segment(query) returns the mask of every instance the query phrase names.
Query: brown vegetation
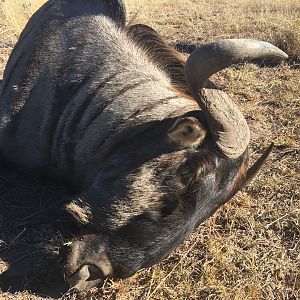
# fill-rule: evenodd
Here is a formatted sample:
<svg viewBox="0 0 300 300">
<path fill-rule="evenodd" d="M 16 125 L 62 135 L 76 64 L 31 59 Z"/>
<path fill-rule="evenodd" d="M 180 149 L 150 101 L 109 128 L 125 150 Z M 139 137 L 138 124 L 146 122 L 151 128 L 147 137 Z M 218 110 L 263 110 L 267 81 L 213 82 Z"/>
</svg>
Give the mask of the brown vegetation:
<svg viewBox="0 0 300 300">
<path fill-rule="evenodd" d="M 170 257 L 154 267 L 140 272 L 131 278 L 114 282 L 108 281 L 102 288 L 79 294 L 71 291 L 64 299 L 162 299 L 222 299 L 235 300 L 276 299 L 293 300 L 300 299 L 300 166 L 299 161 L 300 143 L 299 139 L 300 133 L 300 2 L 296 0 L 255 0 L 251 2 L 244 0 L 207 1 L 189 0 L 155 0 L 151 1 L 127 0 L 128 14 L 134 23 L 138 22 L 148 24 L 160 32 L 171 44 L 189 50 L 196 45 L 221 38 L 236 37 L 258 38 L 272 42 L 290 54 L 291 61 L 277 66 L 261 66 L 250 64 L 230 68 L 216 75 L 214 80 L 234 98 L 245 114 L 252 130 L 252 158 L 256 158 L 270 142 L 275 141 L 275 148 L 268 163 L 252 184 L 241 191 L 227 204 L 208 220 L 181 246 Z M 16 39 L 27 19 L 43 1 L 39 0 L 3 0 L 0 5 L 0 73 L 3 69 L 6 61 Z M 1 293 L 0 299 L 40 299 L 27 292 L 17 293 Z M 0 219 L 4 210 L 0 207 Z M 0 252 L 2 244 L 0 239 Z"/>
</svg>

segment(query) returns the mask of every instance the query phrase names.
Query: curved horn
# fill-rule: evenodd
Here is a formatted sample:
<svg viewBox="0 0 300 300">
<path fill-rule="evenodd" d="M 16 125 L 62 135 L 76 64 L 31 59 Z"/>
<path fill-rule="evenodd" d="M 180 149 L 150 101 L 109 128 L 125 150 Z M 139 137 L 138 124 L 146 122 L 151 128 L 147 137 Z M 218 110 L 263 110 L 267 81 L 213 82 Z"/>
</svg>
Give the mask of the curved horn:
<svg viewBox="0 0 300 300">
<path fill-rule="evenodd" d="M 241 39 L 227 39 L 205 45 L 195 50 L 189 57 L 185 66 L 185 77 L 190 90 L 201 108 L 206 114 L 210 132 L 215 137 L 217 146 L 225 156 L 231 159 L 238 158 L 246 149 L 250 140 L 250 132 L 246 121 L 242 113 L 229 97 L 223 91 L 204 89 L 199 93 L 208 78 L 215 73 L 231 65 L 256 59 L 271 58 L 285 59 L 288 55 L 276 47 L 269 43 L 257 40 Z"/>
<path fill-rule="evenodd" d="M 284 52 L 270 43 L 262 41 L 249 39 L 225 39 L 205 45 L 195 50 L 189 57 L 185 66 L 185 73 L 186 79 L 192 91 L 197 91 L 204 86 L 206 80 L 212 75 L 223 69 L 232 65 L 257 59 L 266 59 L 270 58 L 285 59 L 289 56 Z"/>
<path fill-rule="evenodd" d="M 271 143 L 268 147 L 254 164 L 248 169 L 245 181 L 242 186 L 241 189 L 245 186 L 248 185 L 257 174 L 262 167 L 263 165 L 266 161 L 272 150 L 274 146 L 274 143 Z"/>
</svg>

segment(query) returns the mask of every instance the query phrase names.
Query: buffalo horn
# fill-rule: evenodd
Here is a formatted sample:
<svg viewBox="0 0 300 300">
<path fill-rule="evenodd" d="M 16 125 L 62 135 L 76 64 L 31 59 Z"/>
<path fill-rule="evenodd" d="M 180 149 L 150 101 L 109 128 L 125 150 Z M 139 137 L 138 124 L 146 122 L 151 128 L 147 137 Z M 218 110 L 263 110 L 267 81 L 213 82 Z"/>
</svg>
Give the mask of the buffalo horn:
<svg viewBox="0 0 300 300">
<path fill-rule="evenodd" d="M 195 50 L 189 57 L 185 66 L 185 78 L 191 92 L 197 101 L 201 109 L 203 109 L 206 115 L 210 132 L 215 139 L 216 144 L 223 155 L 230 159 L 237 159 L 246 149 L 250 140 L 250 132 L 246 121 L 242 113 L 229 97 L 223 92 L 219 90 L 209 89 L 202 89 L 205 85 L 206 80 L 215 73 L 231 65 L 252 60 L 272 58 L 283 59 L 288 57 L 288 55 L 270 43 L 256 40 L 244 39 L 225 39 L 209 44 L 203 46 Z"/>
<path fill-rule="evenodd" d="M 274 146 L 274 143 L 271 143 L 269 146 L 263 153 L 259 158 L 247 171 L 247 173 L 245 181 L 242 186 L 243 187 L 250 183 L 262 167 L 265 162 L 270 154 Z"/>
</svg>

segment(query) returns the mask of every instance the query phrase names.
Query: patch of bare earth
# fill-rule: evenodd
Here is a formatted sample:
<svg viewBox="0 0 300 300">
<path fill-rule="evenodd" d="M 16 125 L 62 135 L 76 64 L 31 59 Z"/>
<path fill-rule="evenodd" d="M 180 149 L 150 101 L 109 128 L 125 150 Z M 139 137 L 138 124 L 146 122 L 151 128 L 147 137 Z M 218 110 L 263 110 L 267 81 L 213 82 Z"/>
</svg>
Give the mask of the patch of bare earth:
<svg viewBox="0 0 300 300">
<path fill-rule="evenodd" d="M 127 0 L 128 13 L 135 23 L 140 22 L 154 27 L 172 44 L 185 51 L 190 51 L 197 45 L 221 38 L 236 37 L 258 38 L 270 41 L 281 47 L 291 55 L 291 61 L 276 66 L 242 65 L 227 69 L 214 77 L 215 82 L 233 97 L 246 116 L 252 132 L 252 161 L 256 158 L 270 142 L 275 142 L 275 148 L 268 162 L 252 184 L 245 188 L 208 220 L 182 245 L 167 259 L 153 267 L 142 271 L 127 280 L 115 281 L 107 281 L 102 288 L 83 293 L 71 291 L 64 295 L 63 299 L 153 299 L 157 300 L 172 299 L 269 300 L 300 300 L 300 156 L 300 71 L 299 67 L 300 49 L 300 2 L 296 0 L 278 1 L 243 0 L 209 1 L 185 0 L 155 0 L 151 1 Z M 12 14 L 2 3 L 0 30 L 0 68 L 3 69 L 9 53 L 19 31 L 18 26 L 11 24 Z M 1 293 L 0 299 L 41 299 L 28 291 L 16 293 Z M 12 219 L 9 225 L 1 222 L 6 211 L 4 207 L 0 207 L 0 231 L 15 230 L 18 225 Z M 8 7 L 15 5 L 19 6 L 30 1 L 10 1 Z M 9 247 L 0 242 L 0 255 Z M 1 262 L 0 267 L 1 273 L 5 268 L 5 262 Z M 18 236 L 18 241 L 22 241 L 22 236 Z M 24 22 L 20 15 L 20 23 Z M 17 11 L 23 16 L 22 10 Z"/>
</svg>

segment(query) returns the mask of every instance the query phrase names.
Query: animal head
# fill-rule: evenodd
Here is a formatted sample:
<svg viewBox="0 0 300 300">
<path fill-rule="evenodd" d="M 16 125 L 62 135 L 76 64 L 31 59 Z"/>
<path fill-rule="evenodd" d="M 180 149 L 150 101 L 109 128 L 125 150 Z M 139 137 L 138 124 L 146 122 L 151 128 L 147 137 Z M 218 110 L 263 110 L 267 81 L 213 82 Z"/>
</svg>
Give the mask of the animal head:
<svg viewBox="0 0 300 300">
<path fill-rule="evenodd" d="M 144 25 L 135 25 L 127 29 L 127 34 L 147 55 L 149 60 L 162 68 L 169 77 L 173 87 L 181 97 L 196 101 L 201 109 L 191 111 L 176 118 L 169 118 L 153 124 L 138 134 L 130 135 L 119 144 L 110 155 L 113 159 L 103 169 L 90 188 L 81 195 L 81 199 L 74 200 L 68 208 L 78 221 L 86 224 L 82 234 L 70 243 L 70 254 L 65 267 L 70 285 L 82 289 L 97 285 L 106 277 L 124 278 L 130 276 L 139 270 L 153 265 L 169 255 L 192 231 L 253 178 L 266 160 L 274 145 L 269 146 L 261 157 L 252 167 L 248 168 L 250 133 L 247 123 L 240 110 L 226 94 L 218 89 L 208 78 L 216 72 L 232 64 L 258 58 L 275 57 L 285 57 L 284 53 L 268 43 L 250 40 L 225 40 L 204 46 L 193 52 L 185 63 L 181 55 L 168 46 L 154 30 Z M 78 208 L 87 213 L 82 216 L 76 212 Z M 99 196 L 102 200 L 100 206 Z"/>
<path fill-rule="evenodd" d="M 89 137 L 91 142 L 103 135 L 102 131 L 109 129 L 105 134 L 106 139 L 97 150 L 102 153 L 101 166 L 89 158 L 91 144 L 85 142 L 77 160 L 81 162 L 81 172 L 76 172 L 78 182 L 88 176 L 93 180 L 79 188 L 78 195 L 65 207 L 82 226 L 82 231 L 67 244 L 68 252 L 64 269 L 67 281 L 73 286 L 84 289 L 97 285 L 106 277 L 124 278 L 130 276 L 140 269 L 151 266 L 164 258 L 179 244 L 204 220 L 229 199 L 255 175 L 271 151 L 271 145 L 253 166 L 248 169 L 250 130 L 242 113 L 226 93 L 218 89 L 209 79 L 211 75 L 233 64 L 261 58 L 286 58 L 286 54 L 269 43 L 253 40 L 222 40 L 197 48 L 186 61 L 182 56 L 166 44 L 154 30 L 144 24 L 124 28 L 125 14 L 123 1 L 66 0 L 62 1 L 49 1 L 29 23 L 27 29 L 39 27 L 31 25 L 38 20 L 48 20 L 43 15 L 59 20 L 53 26 L 65 19 L 80 20 L 77 24 L 86 25 L 86 35 L 90 39 L 77 41 L 79 45 L 96 43 L 94 36 L 89 32 L 91 23 L 99 35 L 110 28 L 114 32 L 109 36 L 110 46 L 98 46 L 107 55 L 100 62 L 114 68 L 114 73 L 101 82 L 89 93 L 78 112 L 95 114 L 92 99 L 96 94 L 105 104 L 106 122 L 101 121 L 103 126 L 89 131 Z M 145 73 L 143 81 L 126 86 L 127 82 L 109 83 L 125 73 L 129 74 L 137 68 L 137 64 L 125 67 L 119 64 L 117 55 L 113 60 L 109 54 L 114 51 L 131 61 L 131 56 L 137 57 L 136 52 L 147 61 L 147 65 L 159 70 L 163 77 L 154 79 L 161 85 L 151 86 Z M 84 118 L 75 117 L 67 122 L 60 137 L 65 139 L 66 150 L 74 148 L 67 137 L 78 136 L 69 130 L 82 130 Z M 165 113 L 160 115 L 159 107 L 156 111 L 157 119 L 151 119 L 153 103 L 149 102 L 149 94 L 160 99 Z M 84 92 L 91 75 L 87 76 L 81 81 L 75 78 L 71 86 L 77 96 L 81 87 Z M 84 50 L 76 61 L 82 70 L 96 70 L 98 61 L 89 69 Z M 133 96 L 140 105 L 125 118 L 121 111 L 132 105 Z M 68 36 L 76 41 L 77 32 L 72 35 L 72 24 L 64 27 Z M 112 101 L 110 97 L 117 97 L 122 107 L 109 106 Z M 114 90 L 105 93 L 100 90 L 109 84 Z M 156 91 L 165 83 L 168 93 Z M 101 27 L 104 23 L 94 15 L 104 16 L 106 27 Z M 109 131 L 112 123 L 120 132 Z M 174 103 L 181 102 L 185 104 L 175 109 Z M 78 120 L 83 121 L 82 125 L 76 127 Z M 58 78 L 53 76 L 51 84 Z M 105 36 L 100 42 L 106 42 Z M 48 57 L 54 54 L 50 50 Z M 49 30 L 48 35 L 55 34 Z M 132 76 L 126 79 L 131 82 Z M 88 173 L 93 169 L 92 176 Z M 75 161 L 73 156 L 70 161 Z"/>
</svg>

